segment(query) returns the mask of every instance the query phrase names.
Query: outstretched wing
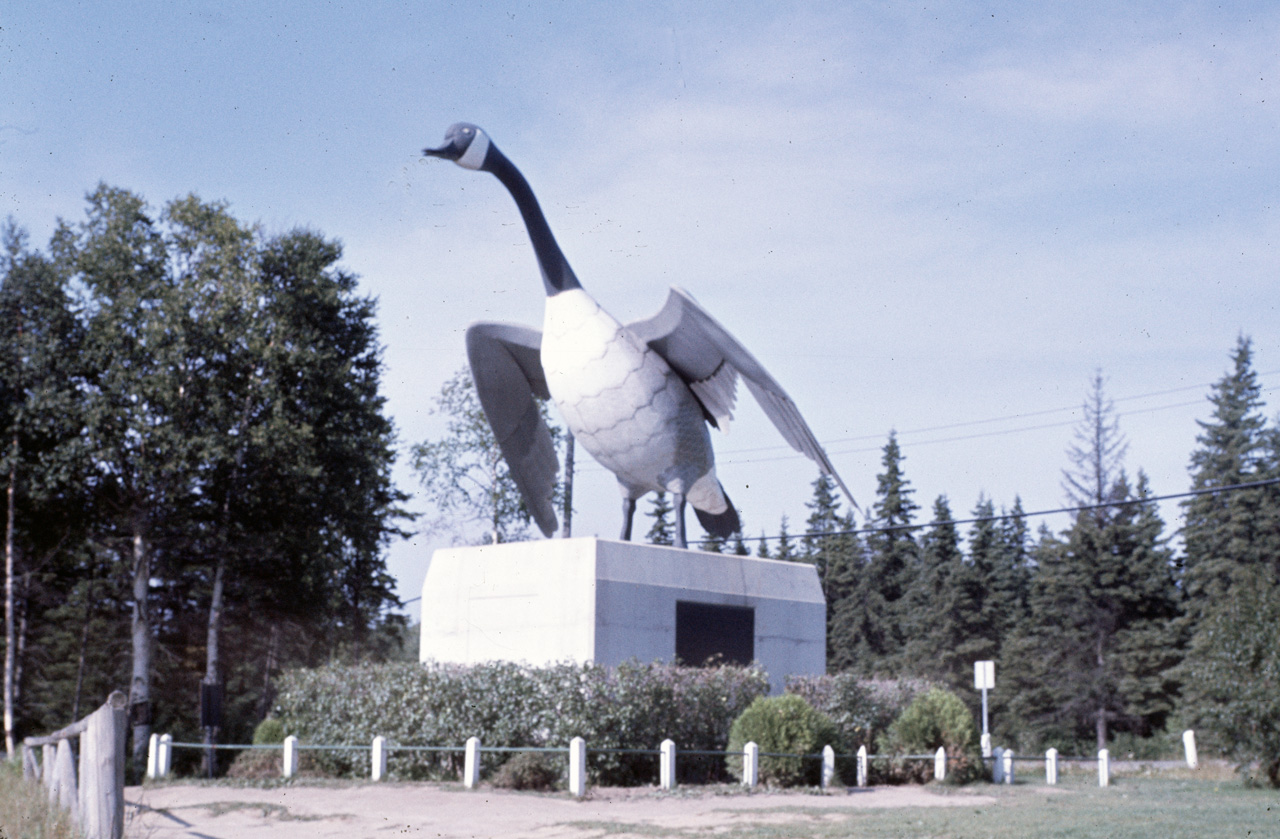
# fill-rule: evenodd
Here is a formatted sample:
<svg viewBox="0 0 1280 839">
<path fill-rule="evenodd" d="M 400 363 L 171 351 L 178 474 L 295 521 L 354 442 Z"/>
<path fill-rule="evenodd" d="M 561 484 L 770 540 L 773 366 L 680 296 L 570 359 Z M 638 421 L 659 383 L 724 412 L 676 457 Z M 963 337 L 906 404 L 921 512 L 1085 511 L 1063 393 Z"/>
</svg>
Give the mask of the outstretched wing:
<svg viewBox="0 0 1280 839">
<path fill-rule="evenodd" d="M 510 472 L 534 520 L 544 535 L 551 536 L 558 526 L 553 500 L 554 483 L 560 466 L 553 442 L 536 400 L 550 398 L 540 359 L 541 332 L 530 328 L 511 324 L 480 322 L 469 327 L 466 334 L 467 354 L 478 397 Z"/>
<path fill-rule="evenodd" d="M 727 428 L 735 401 L 736 380 L 739 375 L 788 444 L 817 463 L 821 471 L 834 479 L 856 509 L 856 503 L 792 400 L 778 383 L 747 350 L 685 291 L 673 287 L 664 308 L 655 317 L 627 325 L 633 334 L 656 351 L 685 379 L 717 426 Z"/>
</svg>

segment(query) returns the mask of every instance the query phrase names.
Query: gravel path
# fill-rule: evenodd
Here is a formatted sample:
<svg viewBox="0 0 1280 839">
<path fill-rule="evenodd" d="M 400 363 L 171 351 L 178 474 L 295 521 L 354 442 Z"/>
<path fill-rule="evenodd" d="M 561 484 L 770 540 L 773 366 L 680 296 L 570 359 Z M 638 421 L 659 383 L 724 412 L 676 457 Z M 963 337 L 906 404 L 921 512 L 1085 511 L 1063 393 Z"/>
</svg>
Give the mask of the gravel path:
<svg viewBox="0 0 1280 839">
<path fill-rule="evenodd" d="M 524 793 L 493 789 L 465 790 L 460 785 L 389 783 L 334 786 L 286 786 L 264 789 L 178 784 L 126 788 L 128 839 L 310 839 L 314 837 L 386 837 L 400 835 L 448 838 L 475 837 L 563 837 L 581 839 L 602 834 L 588 823 L 636 824 L 659 828 L 712 828 L 724 825 L 811 819 L 811 810 L 826 811 L 832 819 L 853 808 L 943 807 L 995 803 L 992 797 L 960 790 L 943 796 L 920 787 L 882 787 L 821 795 L 799 792 L 724 793 L 723 788 L 687 789 L 662 795 L 653 789 L 594 789 L 580 802 L 564 794 Z"/>
</svg>

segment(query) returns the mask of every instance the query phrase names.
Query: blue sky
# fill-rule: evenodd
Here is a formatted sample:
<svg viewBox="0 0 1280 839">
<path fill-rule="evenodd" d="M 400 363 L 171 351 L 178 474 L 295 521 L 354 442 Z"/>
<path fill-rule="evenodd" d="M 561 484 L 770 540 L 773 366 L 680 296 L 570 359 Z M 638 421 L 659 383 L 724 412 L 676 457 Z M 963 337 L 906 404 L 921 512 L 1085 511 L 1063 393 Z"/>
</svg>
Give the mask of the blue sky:
<svg viewBox="0 0 1280 839">
<path fill-rule="evenodd" d="M 1221 377 L 1238 334 L 1251 335 L 1270 402 L 1279 383 L 1280 13 L 1272 4 L 1117 4 L 687 3 L 22 3 L 0 0 L 0 206 L 45 243 L 57 217 L 79 218 L 85 193 L 101 180 L 142 193 L 155 205 L 193 191 L 274 232 L 305 224 L 345 242 L 345 263 L 379 301 L 389 407 L 405 444 L 441 433 L 430 399 L 463 362 L 462 331 L 476 318 L 541 323 L 542 287 L 513 203 L 494 179 L 419 157 L 457 119 L 480 123 L 530 180 L 582 284 L 624 322 L 656 312 L 672 283 L 688 289 L 754 352 L 792 394 L 860 503 L 872 502 L 882 443 L 896 428 L 924 514 L 941 492 L 963 516 L 984 492 L 999 505 L 1057 508 L 1072 423 L 1095 370 L 1102 369 L 1130 443 L 1128 469 L 1146 469 L 1157 494 L 1182 491 L 1208 384 Z M 744 391 L 730 435 L 715 435 L 721 479 L 752 533 L 774 532 L 784 512 L 799 530 L 815 471 L 785 447 Z M 618 497 L 608 474 L 592 463 L 580 472 L 575 534 L 613 537 L 618 527 Z M 394 545 L 389 560 L 405 598 L 416 597 L 433 537 Z"/>
</svg>

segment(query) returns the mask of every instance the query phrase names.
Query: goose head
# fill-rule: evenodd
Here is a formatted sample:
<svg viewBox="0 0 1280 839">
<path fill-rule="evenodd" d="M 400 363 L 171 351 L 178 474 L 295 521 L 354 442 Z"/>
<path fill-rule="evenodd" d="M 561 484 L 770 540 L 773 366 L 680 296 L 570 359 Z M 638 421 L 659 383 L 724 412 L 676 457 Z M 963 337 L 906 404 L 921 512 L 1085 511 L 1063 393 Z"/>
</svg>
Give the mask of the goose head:
<svg viewBox="0 0 1280 839">
<path fill-rule="evenodd" d="M 485 132 L 473 124 L 460 122 L 450 126 L 446 132 L 444 145 L 434 148 L 423 149 L 424 156 L 432 156 L 450 160 L 467 169 L 478 170 L 483 169 L 493 144 Z"/>
</svg>

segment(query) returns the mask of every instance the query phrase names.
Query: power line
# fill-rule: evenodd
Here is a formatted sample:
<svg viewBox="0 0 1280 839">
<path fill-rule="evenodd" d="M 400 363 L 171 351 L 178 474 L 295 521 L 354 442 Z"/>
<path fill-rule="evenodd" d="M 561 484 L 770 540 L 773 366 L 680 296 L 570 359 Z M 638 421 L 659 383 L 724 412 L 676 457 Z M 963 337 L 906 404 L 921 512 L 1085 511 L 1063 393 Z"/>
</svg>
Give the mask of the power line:
<svg viewBox="0 0 1280 839">
<path fill-rule="evenodd" d="M 786 535 L 787 539 L 817 539 L 845 535 L 858 535 L 872 533 L 918 530 L 938 525 L 955 525 L 1004 520 L 1014 518 L 1026 518 L 1151 503 L 1196 496 L 1229 492 L 1280 484 L 1280 477 L 1258 481 L 1215 487 L 1159 496 L 1147 496 L 1102 503 L 1026 512 L 1018 514 L 1008 513 L 963 519 L 952 519 L 915 524 L 860 528 Z M 756 542 L 782 539 L 781 535 L 740 538 L 744 542 Z"/>
</svg>

